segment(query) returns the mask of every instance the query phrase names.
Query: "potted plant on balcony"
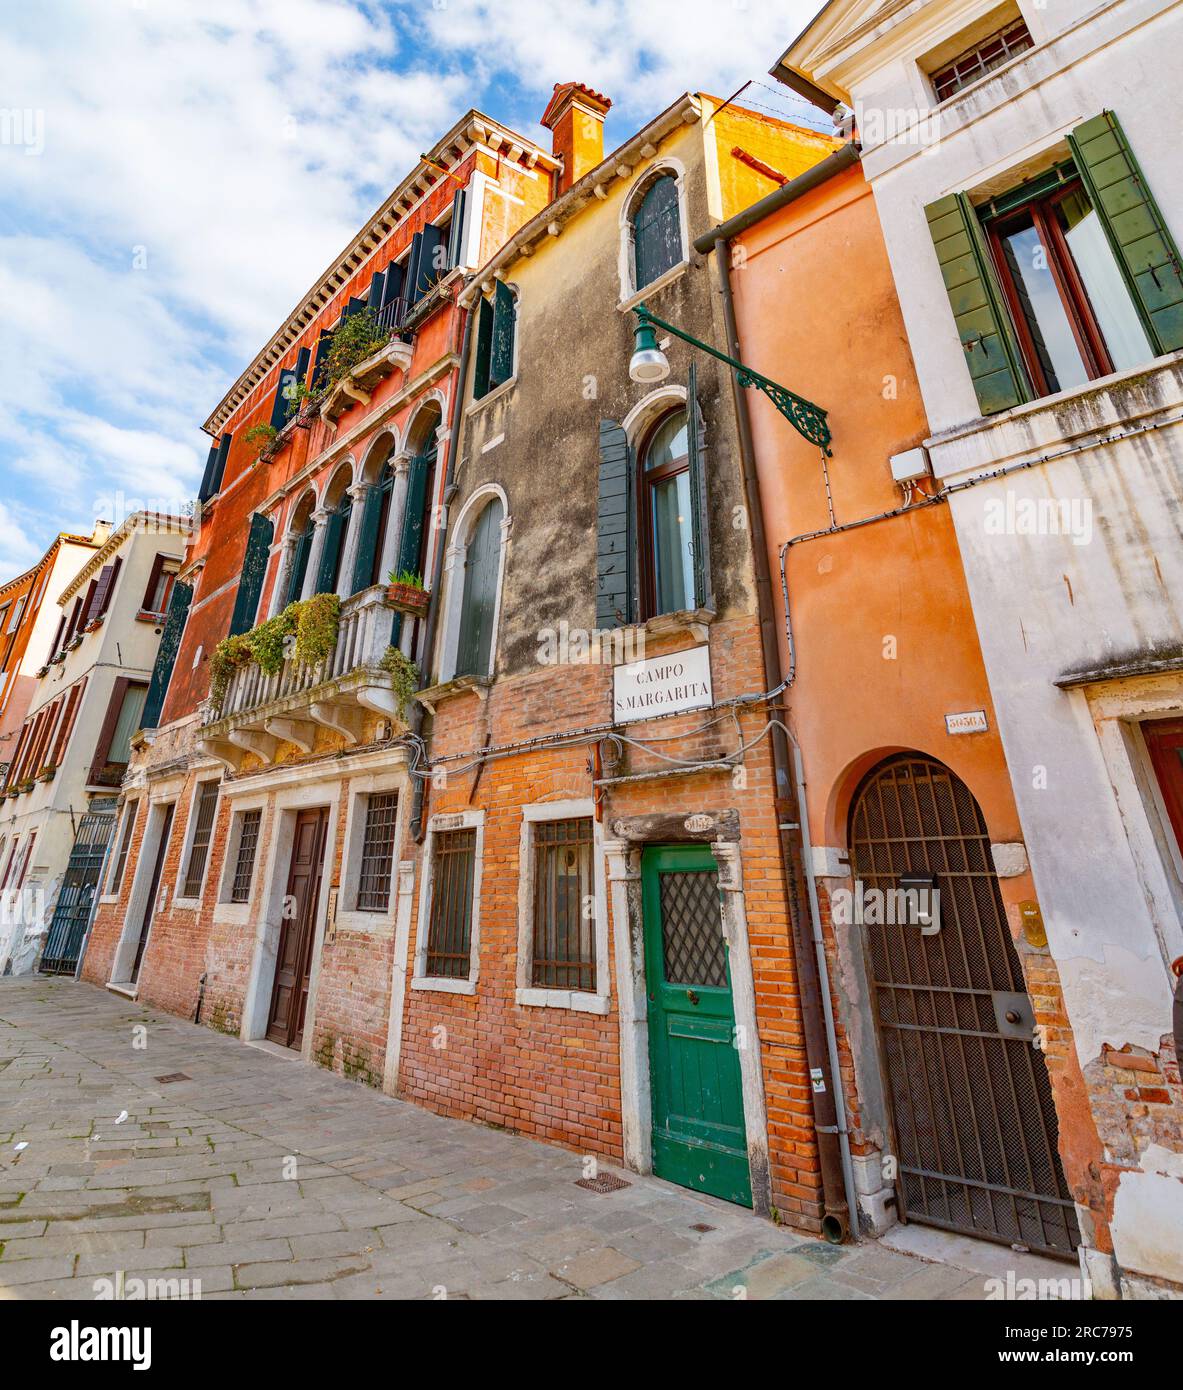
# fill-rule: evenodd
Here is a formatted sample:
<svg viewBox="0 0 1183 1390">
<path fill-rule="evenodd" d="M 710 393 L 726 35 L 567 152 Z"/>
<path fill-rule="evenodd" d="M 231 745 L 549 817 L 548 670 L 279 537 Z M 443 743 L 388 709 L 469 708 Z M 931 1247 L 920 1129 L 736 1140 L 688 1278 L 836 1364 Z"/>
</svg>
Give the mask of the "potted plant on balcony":
<svg viewBox="0 0 1183 1390">
<path fill-rule="evenodd" d="M 387 602 L 389 606 L 406 615 L 417 618 L 426 614 L 431 594 L 426 590 L 421 577 L 409 571 L 404 571 L 397 573 L 391 572 L 387 592 Z"/>
</svg>

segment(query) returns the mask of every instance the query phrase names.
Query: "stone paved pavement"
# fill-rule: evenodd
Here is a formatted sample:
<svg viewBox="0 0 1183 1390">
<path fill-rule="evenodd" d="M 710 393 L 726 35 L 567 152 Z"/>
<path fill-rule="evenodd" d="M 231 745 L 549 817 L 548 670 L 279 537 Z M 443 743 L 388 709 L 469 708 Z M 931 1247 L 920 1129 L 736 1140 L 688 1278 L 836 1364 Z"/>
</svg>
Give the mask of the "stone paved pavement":
<svg viewBox="0 0 1183 1390">
<path fill-rule="evenodd" d="M 94 1297 L 96 1278 L 200 1279 L 201 1298 L 556 1298 L 982 1298 L 982 1275 L 948 1264 L 929 1263 L 873 1243 L 836 1247 L 800 1237 L 735 1207 L 629 1172 L 627 1188 L 607 1195 L 580 1189 L 581 1156 L 487 1127 L 443 1117 L 72 980 L 0 979 L 0 1298 Z M 146 1049 L 133 1046 L 137 1025 L 145 1025 Z M 161 1082 L 179 1071 L 189 1079 Z"/>
</svg>

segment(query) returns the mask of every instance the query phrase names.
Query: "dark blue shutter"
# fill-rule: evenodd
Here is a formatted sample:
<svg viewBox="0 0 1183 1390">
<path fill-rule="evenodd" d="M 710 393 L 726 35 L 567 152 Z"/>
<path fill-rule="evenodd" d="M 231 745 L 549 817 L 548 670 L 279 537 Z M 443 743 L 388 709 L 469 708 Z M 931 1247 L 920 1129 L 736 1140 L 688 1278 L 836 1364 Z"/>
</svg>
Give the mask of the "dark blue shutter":
<svg viewBox="0 0 1183 1390">
<path fill-rule="evenodd" d="M 350 593 L 356 593 L 369 586 L 375 561 L 375 552 L 379 542 L 379 526 L 383 503 L 382 485 L 376 483 L 369 488 L 365 497 L 359 535 L 359 541 L 350 588 Z"/>
<path fill-rule="evenodd" d="M 288 407 L 295 387 L 299 379 L 296 368 L 285 368 L 280 371 L 270 419 L 271 426 L 276 429 L 282 429 L 287 422 L 289 414 Z"/>
<path fill-rule="evenodd" d="M 224 433 L 220 439 L 214 465 L 209 496 L 214 496 L 220 491 L 232 438 L 232 433 Z"/>
<path fill-rule="evenodd" d="M 479 304 L 474 374 L 473 397 L 478 400 L 488 393 L 490 386 L 491 351 L 494 321 L 494 312 L 492 304 L 482 297 Z"/>
<path fill-rule="evenodd" d="M 314 593 L 335 593 L 339 576 L 341 557 L 346 535 L 346 527 L 352 503 L 347 492 L 326 522 L 326 533 Z"/>
<path fill-rule="evenodd" d="M 687 422 L 694 574 L 695 605 L 701 608 L 713 608 L 713 601 L 709 557 L 709 519 L 708 490 L 703 421 L 697 394 L 696 365 L 692 360 L 689 370 L 688 385 Z"/>
<path fill-rule="evenodd" d="M 163 628 L 141 719 L 141 727 L 148 730 L 157 726 L 182 636 L 192 595 L 192 587 L 176 581 L 173 586 L 168 611 Z"/>
<path fill-rule="evenodd" d="M 514 356 L 514 340 L 516 320 L 516 302 L 512 292 L 502 281 L 496 281 L 493 304 L 493 324 L 491 340 L 489 368 L 489 388 L 492 389 L 510 379 L 513 374 Z"/>
<path fill-rule="evenodd" d="M 290 574 L 288 580 L 285 605 L 299 600 L 307 570 L 314 530 L 313 524 L 309 520 L 300 536 L 294 552 Z"/>
<path fill-rule="evenodd" d="M 601 420 L 599 442 L 600 454 L 597 514 L 597 557 L 596 626 L 604 630 L 625 626 L 634 620 L 634 484 L 632 454 L 625 430 L 614 420 Z"/>
<path fill-rule="evenodd" d="M 373 273 L 367 298 L 367 306 L 376 314 L 380 311 L 383 301 L 386 275 L 384 270 Z"/>
<path fill-rule="evenodd" d="M 332 338 L 332 331 L 322 329 L 319 334 L 315 349 L 313 360 L 311 384 L 313 389 L 317 390 L 324 386 L 326 381 L 327 357 L 331 348 Z"/>
<path fill-rule="evenodd" d="M 298 350 L 295 372 L 298 384 L 303 384 L 307 379 L 309 364 L 311 356 L 311 350 L 305 346 Z"/>
<path fill-rule="evenodd" d="M 490 674 L 490 668 L 501 538 L 502 504 L 497 498 L 485 505 L 471 532 L 465 558 L 456 676 L 473 675 L 484 677 Z"/>
<path fill-rule="evenodd" d="M 464 220 L 467 197 L 467 191 L 461 188 L 454 195 L 449 233 L 447 268 L 452 269 L 459 265 L 463 247 L 464 231 Z"/>
<path fill-rule="evenodd" d="M 635 288 L 639 291 L 682 260 L 682 244 L 676 180 L 672 175 L 662 175 L 651 185 L 642 198 L 633 220 L 634 244 Z"/>
<path fill-rule="evenodd" d="M 229 632 L 232 636 L 248 631 L 254 626 L 272 541 L 273 529 L 271 521 L 257 513 L 252 516 L 238 589 Z"/>
<path fill-rule="evenodd" d="M 423 232 L 417 232 L 413 235 L 407 261 L 403 292 L 408 310 L 412 307 L 420 296 L 418 286 L 420 279 L 420 264 L 423 239 Z"/>
<path fill-rule="evenodd" d="M 441 279 L 446 269 L 446 249 L 442 228 L 430 223 L 423 227 L 419 271 L 419 288 L 416 298 L 421 297 Z"/>
<path fill-rule="evenodd" d="M 198 500 L 203 503 L 214 493 L 213 479 L 217 461 L 218 447 L 215 442 L 210 447 L 198 495 Z"/>
</svg>

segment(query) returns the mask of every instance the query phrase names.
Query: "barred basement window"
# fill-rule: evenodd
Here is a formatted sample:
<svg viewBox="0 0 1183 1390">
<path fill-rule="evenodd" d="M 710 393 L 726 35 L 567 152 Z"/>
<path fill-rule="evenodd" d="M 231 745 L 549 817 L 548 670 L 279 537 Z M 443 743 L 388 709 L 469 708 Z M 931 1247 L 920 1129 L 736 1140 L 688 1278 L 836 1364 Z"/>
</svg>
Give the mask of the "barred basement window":
<svg viewBox="0 0 1183 1390">
<path fill-rule="evenodd" d="M 375 794 L 368 797 L 357 903 L 358 910 L 384 912 L 389 905 L 397 811 L 397 794 Z"/>
<path fill-rule="evenodd" d="M 533 918 L 532 983 L 535 987 L 595 991 L 594 897 L 592 859 L 592 819 L 579 819 L 537 822 L 533 829 Z"/>
<path fill-rule="evenodd" d="M 467 978 L 470 973 L 476 834 L 475 828 L 433 833 L 433 879 L 428 930 L 426 973 L 428 977 Z"/>
<path fill-rule="evenodd" d="M 215 816 L 219 784 L 214 781 L 205 781 L 199 785 L 194 808 L 195 826 L 192 838 L 188 864 L 181 897 L 196 898 L 200 893 L 206 865 Z"/>
<path fill-rule="evenodd" d="M 932 74 L 931 78 L 938 101 L 943 100 L 1009 61 L 1012 57 L 1033 47 L 1034 42 L 1023 19 L 1019 19 L 960 55 L 953 61 Z"/>
<path fill-rule="evenodd" d="M 261 820 L 261 810 L 256 808 L 242 813 L 234 876 L 229 901 L 236 903 L 248 903 Z"/>
<path fill-rule="evenodd" d="M 122 833 L 109 887 L 110 894 L 118 893 L 122 883 L 134 828 L 138 803 L 132 802 L 125 807 Z"/>
</svg>

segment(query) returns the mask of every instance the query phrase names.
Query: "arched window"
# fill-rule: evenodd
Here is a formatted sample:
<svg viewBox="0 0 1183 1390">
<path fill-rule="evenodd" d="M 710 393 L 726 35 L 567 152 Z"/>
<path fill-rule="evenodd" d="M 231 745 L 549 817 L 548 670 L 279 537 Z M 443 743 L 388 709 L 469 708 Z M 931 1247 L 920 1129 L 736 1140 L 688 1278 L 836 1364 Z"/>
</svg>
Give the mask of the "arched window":
<svg viewBox="0 0 1183 1390">
<path fill-rule="evenodd" d="M 385 581 L 386 577 L 380 573 L 386 532 L 389 521 L 394 476 L 392 466 L 387 462 L 383 466 L 371 497 L 376 494 L 377 500 L 375 504 L 376 524 L 368 556 L 369 560 L 368 584 L 372 586 Z M 363 532 L 363 549 L 359 558 L 359 575 L 367 557 Z M 365 585 L 356 585 L 355 590 Z"/>
<path fill-rule="evenodd" d="M 695 579 L 694 514 L 691 483 L 691 469 L 687 412 L 683 409 L 663 417 L 653 429 L 643 447 L 639 481 L 640 489 L 642 584 L 645 611 L 651 615 L 688 610 L 695 607 Z"/>
<path fill-rule="evenodd" d="M 345 542 L 352 506 L 352 499 L 347 489 L 341 496 L 335 508 L 330 511 L 328 519 L 325 523 L 325 535 L 314 593 L 333 593 L 337 591 Z"/>
<path fill-rule="evenodd" d="M 638 292 L 684 260 L 677 180 L 673 174 L 663 173 L 650 183 L 635 207 L 632 216 L 632 255 L 633 289 Z"/>
<path fill-rule="evenodd" d="M 503 509 L 500 499 L 494 498 L 481 511 L 470 531 L 464 564 L 459 636 L 455 675 L 490 675 L 500 560 Z"/>
<path fill-rule="evenodd" d="M 294 548 L 285 599 L 285 606 L 300 598 L 306 575 L 314 530 L 314 524 L 310 515 L 306 520 Z"/>
</svg>

